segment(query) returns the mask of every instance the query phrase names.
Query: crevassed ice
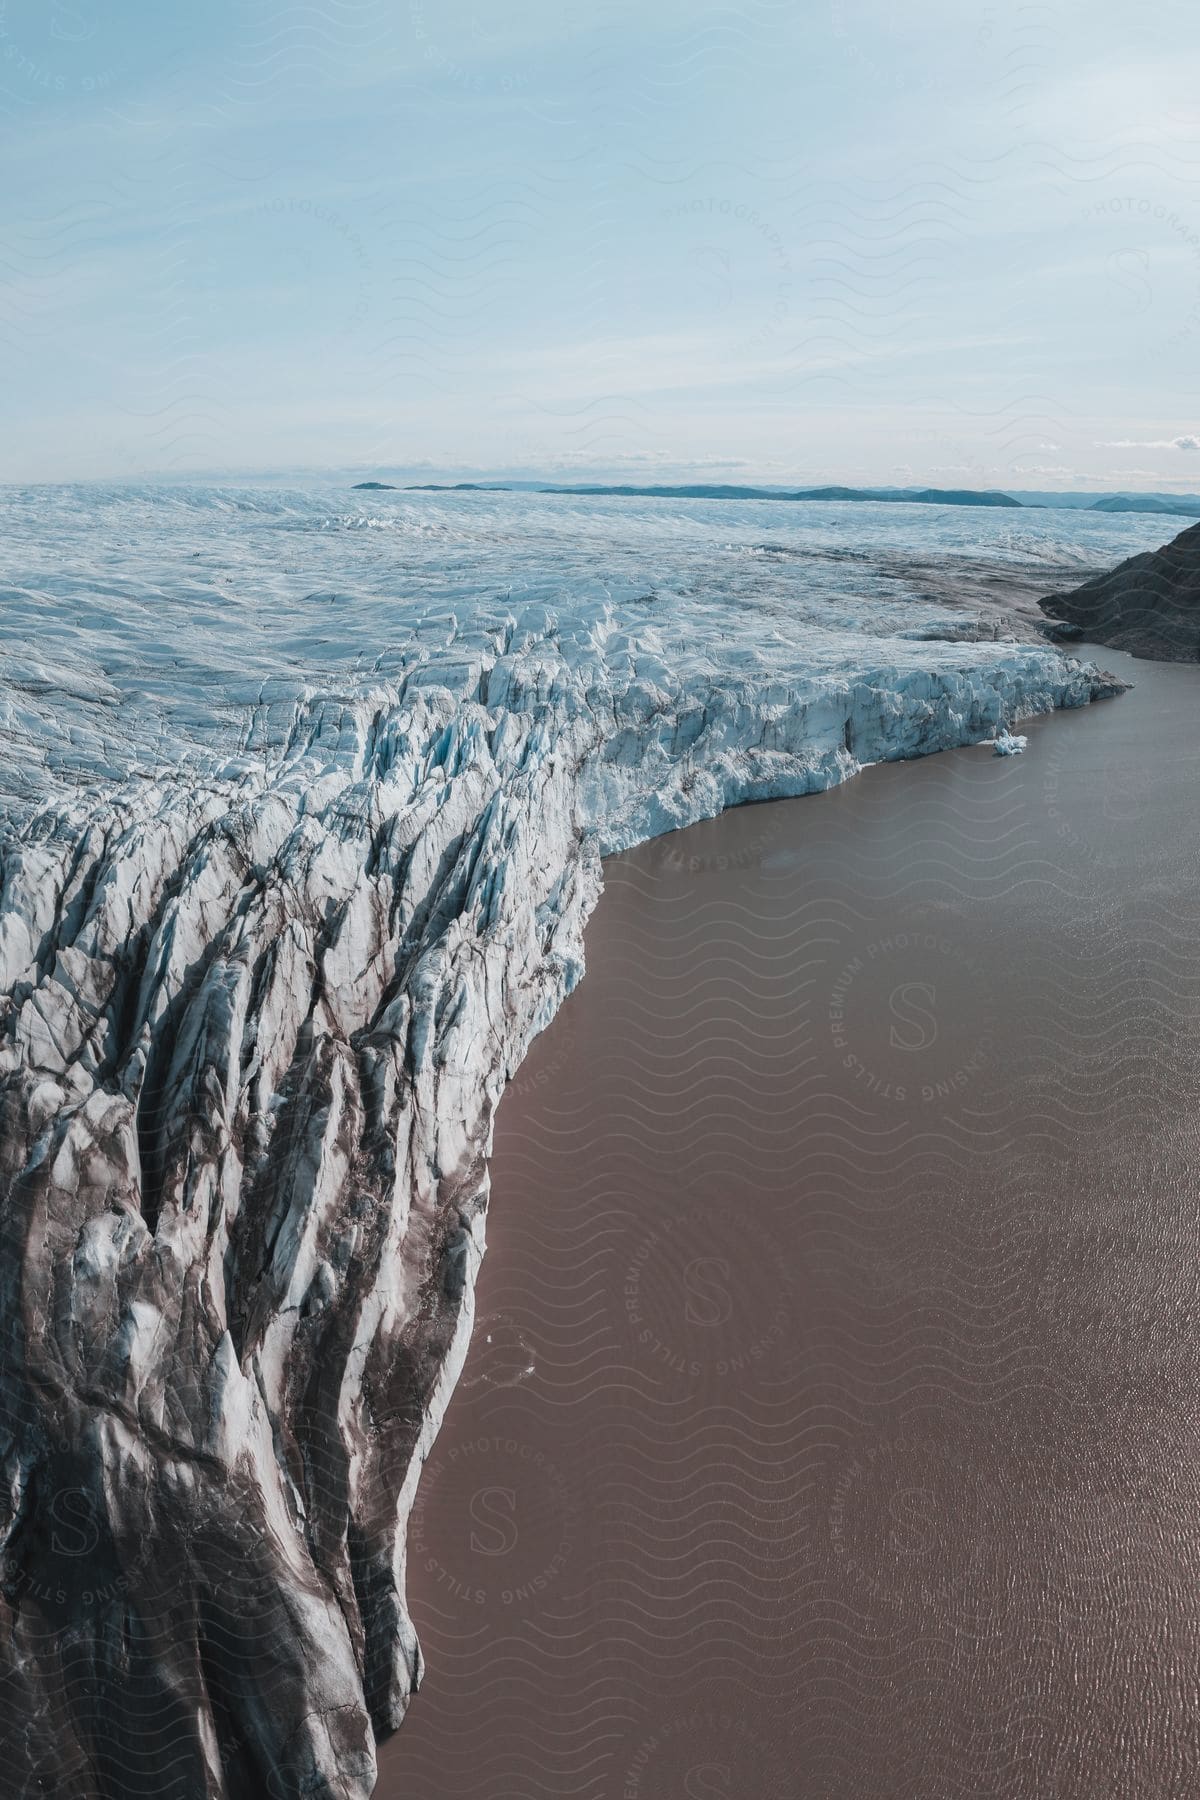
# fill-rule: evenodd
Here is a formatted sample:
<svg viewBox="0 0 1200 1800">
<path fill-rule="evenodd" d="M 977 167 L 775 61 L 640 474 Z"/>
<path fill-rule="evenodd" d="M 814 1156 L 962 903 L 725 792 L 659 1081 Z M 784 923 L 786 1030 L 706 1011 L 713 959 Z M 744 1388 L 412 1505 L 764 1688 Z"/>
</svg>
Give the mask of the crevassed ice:
<svg viewBox="0 0 1200 1800">
<path fill-rule="evenodd" d="M 994 738 L 1006 723 L 1112 691 L 1094 669 L 1039 643 L 957 640 L 955 617 L 805 540 L 817 527 L 672 509 L 562 508 L 547 525 L 547 502 L 395 502 L 358 510 L 329 498 L 79 494 L 15 500 L 5 600 L 0 714 L 6 823 L 0 858 L 0 1251 L 6 1303 L 2 1395 L 5 1684 L 0 1689 L 0 1736 L 19 1791 L 155 1794 L 169 1765 L 179 1795 L 371 1791 L 375 1738 L 398 1725 L 421 1665 L 404 1598 L 405 1527 L 418 1474 L 465 1353 L 484 1229 L 492 1116 L 507 1079 L 582 972 L 582 927 L 601 890 L 600 855 L 746 800 L 813 792 L 866 764 Z M 723 554 L 732 530 L 744 544 L 790 542 L 796 559 Z"/>
</svg>

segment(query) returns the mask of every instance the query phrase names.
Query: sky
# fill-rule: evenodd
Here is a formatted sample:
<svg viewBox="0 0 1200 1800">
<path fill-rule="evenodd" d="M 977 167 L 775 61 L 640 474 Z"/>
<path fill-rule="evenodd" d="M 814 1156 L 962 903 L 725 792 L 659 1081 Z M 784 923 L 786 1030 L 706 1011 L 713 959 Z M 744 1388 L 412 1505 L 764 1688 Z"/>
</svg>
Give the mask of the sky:
<svg viewBox="0 0 1200 1800">
<path fill-rule="evenodd" d="M 194 8 L 147 0 L 0 0 L 0 350 L 4 412 L 0 481 L 352 472 L 362 477 L 886 482 L 985 487 L 1200 490 L 1200 40 L 1186 0 L 1047 0 L 744 0 L 737 6 L 686 0 L 213 0 Z"/>
</svg>

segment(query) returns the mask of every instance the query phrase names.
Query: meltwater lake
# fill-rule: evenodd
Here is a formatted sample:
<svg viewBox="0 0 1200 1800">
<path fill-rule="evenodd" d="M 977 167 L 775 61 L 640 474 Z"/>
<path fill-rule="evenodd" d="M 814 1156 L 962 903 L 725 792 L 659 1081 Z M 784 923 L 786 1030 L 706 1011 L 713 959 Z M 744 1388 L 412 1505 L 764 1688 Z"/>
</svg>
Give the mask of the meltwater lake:
<svg viewBox="0 0 1200 1800">
<path fill-rule="evenodd" d="M 381 1753 L 380 1796 L 635 1800 L 727 1795 L 766 1800 L 947 1800 L 953 1795 L 1164 1798 L 1200 1792 L 1200 1272 L 1196 1252 L 1200 1157 L 1200 671 L 1092 652 L 1136 687 L 1121 699 L 1030 723 L 1027 754 L 1003 761 L 980 747 L 877 768 L 823 795 L 741 808 L 608 861 L 607 890 L 587 931 L 588 976 L 535 1045 L 498 1111 L 491 1209 L 472 1354 L 423 1477 L 409 1537 L 409 1594 L 430 1667 L 403 1729 Z"/>
</svg>

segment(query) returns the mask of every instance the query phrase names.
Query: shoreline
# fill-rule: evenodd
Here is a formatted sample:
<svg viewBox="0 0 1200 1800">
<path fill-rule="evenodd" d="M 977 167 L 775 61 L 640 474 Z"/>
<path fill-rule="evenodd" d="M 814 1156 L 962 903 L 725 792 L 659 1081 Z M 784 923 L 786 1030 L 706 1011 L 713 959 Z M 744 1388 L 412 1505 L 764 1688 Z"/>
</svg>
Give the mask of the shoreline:
<svg viewBox="0 0 1200 1800">
<path fill-rule="evenodd" d="M 330 514 L 323 495 L 213 507 L 210 495 L 104 496 L 103 529 L 122 533 L 121 576 L 91 602 L 95 516 L 51 497 L 18 509 L 19 591 L 46 593 L 38 630 L 72 620 L 73 662 L 53 679 L 27 640 L 32 603 L 16 607 L 4 638 L 20 700 L 5 712 L 10 808 L 28 828 L 0 844 L 9 1230 L 15 1304 L 41 1323 L 9 1365 L 14 1509 L 67 1486 L 88 1495 L 98 1534 L 97 1576 L 28 1534 L 10 1539 L 10 1587 L 40 1599 L 6 1611 L 22 1690 L 45 1703 L 48 1769 L 101 1758 L 112 1733 L 150 1744 L 145 1684 L 119 1682 L 120 1616 L 136 1604 L 147 1621 L 138 1667 L 190 1694 L 187 1778 L 237 1780 L 252 1761 L 286 1782 L 332 1766 L 349 1794 L 370 1791 L 374 1743 L 402 1719 L 420 1660 L 405 1600 L 405 1531 L 422 1463 L 464 1355 L 488 1189 L 485 1149 L 495 1107 L 529 1040 L 575 984 L 603 847 L 611 851 L 749 797 L 826 791 L 866 762 L 985 738 L 1015 716 L 1094 698 L 1105 683 L 1047 645 L 998 640 L 890 577 L 906 529 L 862 515 L 874 559 L 781 571 L 735 506 L 710 514 L 719 532 L 623 507 L 618 541 L 604 509 L 529 507 L 529 534 L 496 533 L 494 509 L 443 507 L 460 555 L 437 532 L 412 538 L 422 599 L 395 596 L 395 543 Z M 933 521 L 930 545 L 1028 559 L 1039 544 L 1070 565 L 1079 539 L 1110 541 L 1116 528 L 1029 521 L 1016 536 L 979 518 Z M 244 1696 L 230 1662 L 228 1716 L 193 1679 L 206 1607 L 229 1619 L 227 1643 L 278 1675 L 268 1711 Z M 118 1696 L 104 1733 L 61 1681 L 44 1595 L 59 1608 Z M 259 631 L 230 636 L 231 609 L 256 580 L 267 597 Z M 230 1556 L 261 1602 L 247 1641 Z M 148 636 L 147 587 L 165 599 Z M 138 1577 L 120 1599 L 108 1566 Z M 147 1421 L 175 1421 L 163 1442 Z"/>
<path fill-rule="evenodd" d="M 1185 1669 L 1200 1669 L 1186 1594 L 1200 1563 L 1194 1536 L 1171 1537 L 1172 1574 L 1140 1559 L 1138 1534 L 1104 1535 L 1104 1494 L 1137 1491 L 1128 1328 L 1088 1324 L 1088 1308 L 1129 1306 L 1124 1260 L 1093 1265 L 1094 1248 L 1131 1226 L 1131 1173 L 1155 1133 L 1159 1212 L 1144 1213 L 1147 1242 L 1130 1272 L 1144 1317 L 1177 1320 L 1153 1377 L 1165 1390 L 1152 1415 L 1162 1457 L 1174 1449 L 1193 1368 L 1174 1233 L 1187 1233 L 1186 1128 L 1168 1090 L 1144 1092 L 1143 999 L 1122 980 L 1121 945 L 1132 928 L 1164 957 L 1181 850 L 1166 815 L 1129 787 L 1166 721 L 1192 718 L 1197 672 L 1142 666 L 1130 708 L 1034 721 L 1025 757 L 930 756 L 790 805 L 737 808 L 688 829 L 686 869 L 660 839 L 615 858 L 587 935 L 589 974 L 530 1052 L 527 1090 L 507 1095 L 497 1118 L 489 1244 L 477 1292 L 491 1329 L 473 1350 L 433 1455 L 410 1591 L 430 1663 L 421 1696 L 381 1760 L 380 1800 L 436 1779 L 446 1800 L 488 1785 L 612 1796 L 674 1792 L 688 1775 L 675 1747 L 737 1771 L 737 1789 L 790 1797 L 787 1770 L 800 1766 L 836 1800 L 883 1792 L 896 1759 L 956 1756 L 958 1782 L 1015 1799 L 1051 1777 L 1041 1759 L 1048 1742 L 1078 1791 L 1109 1791 L 1124 1743 L 1150 1792 L 1161 1748 L 1104 1686 L 1120 1595 L 1137 1595 L 1130 1654 L 1160 1616 L 1181 1638 Z M 951 1632 L 964 1661 L 930 1668 L 931 1687 L 870 1679 L 872 1659 Z M 1151 1658 L 1143 1665 L 1173 1755 L 1186 1754 L 1183 1698 Z M 461 1447 L 499 1438 L 554 1466 L 540 1487 L 513 1458 L 470 1468 Z M 1080 1611 L 1081 1690 L 1055 1655 L 1054 1607 Z M 1200 733 L 1182 736 L 1160 807 L 1188 802 Z M 1020 1498 L 1072 1494 L 1070 1539 Z M 523 1518 L 537 1542 L 570 1546 L 562 1567 L 522 1564 Z M 1106 1059 L 1080 1088 L 1074 1057 L 1091 1057 L 1095 1019 Z M 857 1669 L 854 1703 L 829 1700 L 837 1668 Z M 910 1056 L 932 1058 L 924 1085 L 892 1078 Z M 872 1619 L 873 1658 L 838 1620 Z M 514 1543 L 484 1493 L 511 1494 Z M 1037 1693 L 1038 1738 L 1012 1735 Z M 1107 1708 L 1113 1727 L 1089 1736 L 1093 1703 Z M 1166 1041 L 1196 1063 L 1177 1021 Z M 1048 1555 L 1067 1559 L 1038 1596 Z"/>
</svg>

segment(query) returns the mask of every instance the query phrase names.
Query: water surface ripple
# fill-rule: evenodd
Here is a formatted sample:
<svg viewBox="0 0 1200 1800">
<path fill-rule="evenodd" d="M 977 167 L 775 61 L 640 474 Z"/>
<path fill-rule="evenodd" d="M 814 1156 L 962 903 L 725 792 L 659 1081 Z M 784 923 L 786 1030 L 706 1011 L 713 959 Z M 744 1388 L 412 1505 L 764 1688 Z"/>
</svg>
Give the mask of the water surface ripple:
<svg viewBox="0 0 1200 1800">
<path fill-rule="evenodd" d="M 430 1671 L 401 1733 L 383 1752 L 379 1794 L 457 1800 L 658 1800 L 725 1795 L 780 1800 L 948 1800 L 966 1795 L 1141 1800 L 1200 1792 L 1200 1517 L 1196 1498 L 1200 1283 L 1195 1197 L 1200 1078 L 1200 855 L 1194 798 L 1200 753 L 1199 674 L 1104 654 L 1137 688 L 1121 701 L 1033 723 L 1023 759 L 967 750 L 873 770 L 843 789 L 738 811 L 615 858 L 587 939 L 589 975 L 536 1045 L 498 1114 L 493 1203 L 472 1356 L 424 1478 L 410 1549 L 410 1592 Z"/>
</svg>

